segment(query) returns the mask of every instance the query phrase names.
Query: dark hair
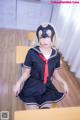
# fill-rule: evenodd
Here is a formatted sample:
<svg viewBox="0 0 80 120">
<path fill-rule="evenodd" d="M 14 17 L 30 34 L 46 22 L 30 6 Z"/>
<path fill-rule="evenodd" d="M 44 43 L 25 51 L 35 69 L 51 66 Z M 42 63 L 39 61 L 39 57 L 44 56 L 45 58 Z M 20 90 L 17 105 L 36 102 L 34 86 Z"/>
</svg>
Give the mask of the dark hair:
<svg viewBox="0 0 80 120">
<path fill-rule="evenodd" d="M 41 38 L 51 37 L 51 40 L 53 40 L 53 36 L 55 35 L 55 31 L 52 25 L 48 24 L 46 26 L 42 25 L 40 25 L 37 29 L 36 34 L 39 42 L 40 37 Z M 50 35 L 48 33 L 49 31 Z M 39 33 L 40 31 L 40 35 Z M 51 33 L 50 34 L 50 32 L 51 32 Z"/>
</svg>

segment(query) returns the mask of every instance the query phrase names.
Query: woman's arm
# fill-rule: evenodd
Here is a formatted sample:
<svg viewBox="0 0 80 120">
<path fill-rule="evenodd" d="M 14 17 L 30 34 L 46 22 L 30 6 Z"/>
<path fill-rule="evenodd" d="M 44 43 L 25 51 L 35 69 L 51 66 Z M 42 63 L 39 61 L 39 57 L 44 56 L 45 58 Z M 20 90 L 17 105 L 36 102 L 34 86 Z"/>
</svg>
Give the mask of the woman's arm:
<svg viewBox="0 0 80 120">
<path fill-rule="evenodd" d="M 55 70 L 53 74 L 54 79 L 55 79 L 64 85 L 64 91 L 65 93 L 69 93 L 69 89 L 67 84 L 60 75 L 59 72 L 59 70 Z"/>
<path fill-rule="evenodd" d="M 22 75 L 18 81 L 22 82 L 20 83 L 24 82 L 30 77 L 31 69 L 27 68 L 26 67 Z"/>
<path fill-rule="evenodd" d="M 17 82 L 13 89 L 14 94 L 17 96 L 20 92 L 23 87 L 25 81 L 30 77 L 31 69 L 27 68 L 25 68 L 25 70 L 21 77 L 20 78 Z"/>
</svg>

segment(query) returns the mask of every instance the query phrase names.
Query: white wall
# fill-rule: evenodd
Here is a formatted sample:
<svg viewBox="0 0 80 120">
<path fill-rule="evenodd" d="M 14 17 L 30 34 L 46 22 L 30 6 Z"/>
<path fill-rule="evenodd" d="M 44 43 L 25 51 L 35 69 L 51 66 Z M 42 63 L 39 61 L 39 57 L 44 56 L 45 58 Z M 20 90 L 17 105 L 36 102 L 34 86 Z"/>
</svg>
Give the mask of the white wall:
<svg viewBox="0 0 80 120">
<path fill-rule="evenodd" d="M 16 5 L 16 0 L 2 0 L 4 1 L 0 1 L 0 28 L 11 28 L 22 29 L 31 30 L 35 30 L 38 25 L 44 22 L 49 22 L 51 13 L 52 5 L 50 5 L 46 3 L 44 4 L 45 3 L 35 2 L 20 1 L 18 0 Z"/>
<path fill-rule="evenodd" d="M 50 17 L 51 13 L 51 10 L 52 6 L 47 4 L 35 3 L 27 2 L 23 1 L 22 3 L 22 1 L 18 1 L 17 6 L 18 4 L 17 11 L 17 28 L 20 29 L 24 29 L 22 28 L 30 30 L 36 30 L 36 27 L 40 24 L 44 22 L 49 22 Z"/>
<path fill-rule="evenodd" d="M 14 28 L 16 25 L 16 0 L 0 0 L 0 28 Z"/>
</svg>

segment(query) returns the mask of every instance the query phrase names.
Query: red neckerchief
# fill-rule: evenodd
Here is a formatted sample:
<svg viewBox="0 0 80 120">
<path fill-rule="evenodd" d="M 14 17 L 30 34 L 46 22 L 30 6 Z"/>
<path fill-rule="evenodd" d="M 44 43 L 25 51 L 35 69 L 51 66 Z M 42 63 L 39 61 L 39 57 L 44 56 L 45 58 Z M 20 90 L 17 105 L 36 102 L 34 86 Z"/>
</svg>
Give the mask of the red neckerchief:
<svg viewBox="0 0 80 120">
<path fill-rule="evenodd" d="M 43 55 L 39 53 L 40 58 L 45 62 L 44 75 L 44 84 L 46 84 L 48 79 L 48 61 Z"/>
</svg>

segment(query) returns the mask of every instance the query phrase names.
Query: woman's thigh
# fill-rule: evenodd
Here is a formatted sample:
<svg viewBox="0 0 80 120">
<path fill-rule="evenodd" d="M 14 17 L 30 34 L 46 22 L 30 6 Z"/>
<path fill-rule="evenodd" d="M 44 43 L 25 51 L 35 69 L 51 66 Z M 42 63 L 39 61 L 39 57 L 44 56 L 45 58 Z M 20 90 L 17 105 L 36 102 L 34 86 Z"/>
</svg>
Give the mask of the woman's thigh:
<svg viewBox="0 0 80 120">
<path fill-rule="evenodd" d="M 37 105 L 29 105 L 25 104 L 25 108 L 28 110 L 37 109 L 39 109 L 39 106 Z"/>
<path fill-rule="evenodd" d="M 48 108 L 52 108 L 52 104 L 48 103 L 43 105 L 39 108 L 41 109 Z"/>
</svg>

